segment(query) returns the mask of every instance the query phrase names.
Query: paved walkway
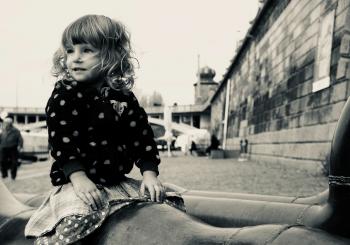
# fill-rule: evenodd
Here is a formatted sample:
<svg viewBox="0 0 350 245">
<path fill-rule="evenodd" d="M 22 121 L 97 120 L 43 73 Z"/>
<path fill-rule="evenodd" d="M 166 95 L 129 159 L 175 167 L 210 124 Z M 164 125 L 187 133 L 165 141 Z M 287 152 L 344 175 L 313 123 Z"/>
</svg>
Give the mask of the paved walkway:
<svg viewBox="0 0 350 245">
<path fill-rule="evenodd" d="M 174 157 L 167 157 L 166 154 L 162 154 L 162 162 L 160 166 L 160 181 L 172 183 L 187 189 L 198 190 L 223 191 L 230 192 L 265 194 L 291 196 L 306 196 L 315 194 L 325 190 L 328 186 L 328 178 L 323 175 L 319 165 L 312 169 L 299 168 L 295 166 L 288 166 L 263 162 L 258 162 L 248 161 L 242 162 L 237 159 L 210 159 L 206 157 L 182 156 L 184 155 L 178 151 Z M 48 161 L 46 162 L 38 162 L 30 164 L 22 164 L 18 171 L 18 178 L 14 181 L 6 181 L 6 184 L 10 190 L 14 192 L 31 193 L 40 193 L 50 190 L 51 186 L 49 176 L 50 165 Z M 131 177 L 141 179 L 140 171 L 135 167 L 130 174 Z"/>
</svg>

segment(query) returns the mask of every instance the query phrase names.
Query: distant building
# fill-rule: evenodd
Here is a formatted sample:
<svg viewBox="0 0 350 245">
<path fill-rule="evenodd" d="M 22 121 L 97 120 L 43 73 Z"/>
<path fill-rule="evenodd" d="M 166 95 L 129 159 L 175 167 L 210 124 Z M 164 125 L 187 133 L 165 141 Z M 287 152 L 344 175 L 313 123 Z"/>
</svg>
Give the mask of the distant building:
<svg viewBox="0 0 350 245">
<path fill-rule="evenodd" d="M 239 151 L 239 143 L 241 139 L 249 139 L 248 151 L 251 157 L 256 159 L 280 162 L 311 163 L 318 163 L 324 161 L 329 150 L 334 130 L 341 111 L 350 93 L 349 83 L 350 79 L 350 6 L 349 1 L 335 0 L 328 1 L 320 0 L 283 0 L 279 1 L 265 0 L 263 4 L 234 57 L 218 88 L 210 101 L 211 109 L 211 131 L 221 139 L 227 152 Z"/>
<path fill-rule="evenodd" d="M 198 81 L 194 83 L 194 94 L 195 104 L 191 105 L 178 105 L 176 104 L 172 106 L 172 121 L 178 123 L 184 123 L 192 126 L 197 128 L 206 129 L 210 129 L 210 99 L 217 89 L 218 83 L 213 80 L 215 76 L 215 70 L 207 66 L 200 68 L 197 75 Z M 162 119 L 163 115 L 164 107 L 149 107 L 145 109 L 147 113 L 150 117 L 158 118 Z"/>
<path fill-rule="evenodd" d="M 13 118 L 15 124 L 24 124 L 33 123 L 46 120 L 46 118 L 44 108 L 40 108 L 22 107 L 0 107 L 0 117 L 2 117 L 9 116 Z"/>
<path fill-rule="evenodd" d="M 215 70 L 207 66 L 205 66 L 199 70 L 197 75 L 198 79 L 198 81 L 194 84 L 194 88 L 195 94 L 194 92 L 195 100 L 195 104 L 198 105 L 202 105 L 208 102 L 209 97 L 210 99 L 217 89 L 218 85 L 218 83 L 213 80 L 216 74 Z"/>
</svg>

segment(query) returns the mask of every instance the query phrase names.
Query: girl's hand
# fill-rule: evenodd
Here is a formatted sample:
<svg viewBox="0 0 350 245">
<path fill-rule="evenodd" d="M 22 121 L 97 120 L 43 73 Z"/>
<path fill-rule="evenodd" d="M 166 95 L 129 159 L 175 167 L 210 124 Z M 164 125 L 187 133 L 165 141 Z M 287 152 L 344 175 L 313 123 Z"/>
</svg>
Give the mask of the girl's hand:
<svg viewBox="0 0 350 245">
<path fill-rule="evenodd" d="M 151 200 L 152 201 L 162 202 L 164 198 L 165 190 L 161 183 L 157 178 L 157 176 L 155 172 L 151 171 L 144 171 L 143 174 L 143 180 L 140 189 L 141 196 L 144 196 L 145 194 L 145 189 L 147 188 L 150 194 Z"/>
<path fill-rule="evenodd" d="M 103 194 L 97 187 L 86 175 L 84 171 L 79 171 L 72 173 L 69 177 L 75 192 L 78 197 L 88 205 L 92 207 L 93 210 L 96 210 L 102 208 L 104 203 L 103 198 Z"/>
</svg>

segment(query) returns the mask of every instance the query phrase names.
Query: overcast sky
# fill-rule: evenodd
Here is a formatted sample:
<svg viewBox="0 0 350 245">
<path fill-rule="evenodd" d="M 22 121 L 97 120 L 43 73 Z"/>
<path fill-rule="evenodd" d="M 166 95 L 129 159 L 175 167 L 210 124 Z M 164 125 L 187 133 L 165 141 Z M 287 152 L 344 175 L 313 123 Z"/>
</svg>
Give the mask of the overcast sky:
<svg viewBox="0 0 350 245">
<path fill-rule="evenodd" d="M 194 91 L 193 84 L 196 80 L 197 64 L 197 56 L 200 55 L 200 66 L 207 65 L 215 69 L 217 74 L 214 80 L 220 82 L 233 57 L 237 41 L 243 38 L 250 25 L 249 21 L 253 20 L 257 13 L 259 5 L 258 0 L 149 0 L 145 1 L 139 0 L 80 0 L 76 1 L 62 0 L 57 1 L 43 0 L 13 0 L 3 2 L 0 11 L 0 76 L 0 106 L 11 106 L 44 107 L 55 80 L 50 74 L 51 62 L 52 55 L 58 46 L 62 32 L 67 25 L 81 16 L 87 14 L 103 14 L 112 18 L 120 20 L 125 24 L 130 32 L 136 56 L 140 63 L 140 67 L 137 71 L 136 88 L 146 94 L 150 94 L 154 91 L 160 92 L 167 104 L 192 104 L 194 100 Z"/>
</svg>

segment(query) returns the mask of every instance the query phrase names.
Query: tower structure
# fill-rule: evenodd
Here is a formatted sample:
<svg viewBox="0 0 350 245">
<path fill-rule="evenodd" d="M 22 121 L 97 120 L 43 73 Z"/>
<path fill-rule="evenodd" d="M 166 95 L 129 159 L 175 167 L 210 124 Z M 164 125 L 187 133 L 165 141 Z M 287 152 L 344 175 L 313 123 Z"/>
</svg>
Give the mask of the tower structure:
<svg viewBox="0 0 350 245">
<path fill-rule="evenodd" d="M 197 75 L 198 79 L 196 83 L 194 83 L 195 97 L 195 104 L 203 104 L 213 95 L 217 88 L 218 84 L 218 83 L 213 80 L 216 74 L 215 70 L 207 66 L 200 68 Z"/>
</svg>

